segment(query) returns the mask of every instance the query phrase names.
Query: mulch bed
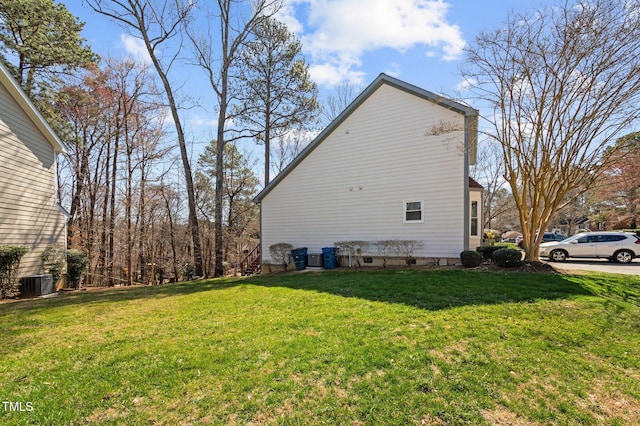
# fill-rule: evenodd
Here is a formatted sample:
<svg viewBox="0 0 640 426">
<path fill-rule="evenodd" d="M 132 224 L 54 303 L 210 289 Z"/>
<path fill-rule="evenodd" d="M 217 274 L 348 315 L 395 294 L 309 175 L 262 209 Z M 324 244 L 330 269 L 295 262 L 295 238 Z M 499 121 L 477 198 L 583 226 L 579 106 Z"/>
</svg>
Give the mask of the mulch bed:
<svg viewBox="0 0 640 426">
<path fill-rule="evenodd" d="M 538 261 L 527 261 L 518 267 L 514 267 L 506 268 L 498 266 L 493 263 L 483 264 L 477 269 L 496 271 L 514 272 L 531 273 L 536 273 L 559 274 L 560 272 L 553 268 L 553 266 L 547 263 Z"/>
</svg>

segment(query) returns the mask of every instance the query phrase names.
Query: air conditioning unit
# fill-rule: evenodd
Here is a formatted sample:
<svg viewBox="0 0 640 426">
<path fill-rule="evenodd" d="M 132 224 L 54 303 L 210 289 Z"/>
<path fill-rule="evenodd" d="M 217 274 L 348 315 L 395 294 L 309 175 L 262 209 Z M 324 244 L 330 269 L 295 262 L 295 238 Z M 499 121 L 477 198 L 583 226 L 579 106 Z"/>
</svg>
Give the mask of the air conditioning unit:
<svg viewBox="0 0 640 426">
<path fill-rule="evenodd" d="M 323 265 L 323 259 L 322 254 L 309 254 L 308 257 L 308 266 L 311 267 L 322 267 Z"/>
<path fill-rule="evenodd" d="M 37 275 L 21 277 L 20 282 L 21 286 L 20 290 L 21 296 L 40 296 L 53 293 L 54 291 L 54 286 L 51 274 L 46 274 L 44 275 Z"/>
</svg>

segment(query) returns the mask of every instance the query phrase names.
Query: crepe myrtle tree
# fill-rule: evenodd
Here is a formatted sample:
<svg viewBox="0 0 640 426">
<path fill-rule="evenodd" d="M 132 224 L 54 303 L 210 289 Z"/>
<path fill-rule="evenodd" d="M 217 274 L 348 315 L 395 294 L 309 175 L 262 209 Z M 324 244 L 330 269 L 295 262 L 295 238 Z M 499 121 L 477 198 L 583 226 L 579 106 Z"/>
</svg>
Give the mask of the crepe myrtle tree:
<svg viewBox="0 0 640 426">
<path fill-rule="evenodd" d="M 565 0 L 559 4 L 530 11 L 510 13 L 501 28 L 480 33 L 466 51 L 467 59 L 462 74 L 472 91 L 483 105 L 486 134 L 501 145 L 504 176 L 510 187 L 516 204 L 524 239 L 527 260 L 537 260 L 541 238 L 554 213 L 590 187 L 606 167 L 613 141 L 637 118 L 640 97 L 640 0 Z"/>
</svg>

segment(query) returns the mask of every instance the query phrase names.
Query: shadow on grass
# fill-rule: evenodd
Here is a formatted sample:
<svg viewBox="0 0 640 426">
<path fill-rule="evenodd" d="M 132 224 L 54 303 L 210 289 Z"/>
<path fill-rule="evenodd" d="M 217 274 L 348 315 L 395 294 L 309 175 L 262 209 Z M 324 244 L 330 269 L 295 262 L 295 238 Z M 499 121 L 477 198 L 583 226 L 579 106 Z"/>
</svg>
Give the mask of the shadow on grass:
<svg viewBox="0 0 640 426">
<path fill-rule="evenodd" d="M 211 279 L 173 284 L 150 286 L 114 287 L 90 288 L 68 292 L 60 291 L 56 297 L 46 297 L 26 299 L 21 299 L 5 304 L 0 304 L 0 313 L 16 309 L 21 309 L 62 306 L 91 303 L 95 304 L 133 301 L 141 299 L 158 299 L 211 291 L 237 286 L 240 278 L 234 279 L 224 278 L 226 279 Z"/>
<path fill-rule="evenodd" d="M 259 277 L 244 282 L 267 287 L 282 287 L 333 294 L 338 296 L 359 298 L 373 301 L 407 305 L 428 310 L 438 310 L 462 306 L 496 304 L 516 302 L 532 303 L 538 300 L 554 300 L 594 294 L 592 291 L 562 275 L 542 274 L 489 272 L 444 269 L 428 271 L 422 270 L 399 270 L 314 273 Z"/>
<path fill-rule="evenodd" d="M 286 288 L 324 293 L 373 301 L 401 304 L 429 310 L 437 310 L 461 306 L 563 299 L 587 295 L 604 295 L 592 281 L 588 286 L 575 276 L 529 273 L 508 273 L 445 269 L 441 270 L 380 270 L 376 271 L 344 270 L 273 275 L 238 278 L 213 279 L 194 282 L 149 287 L 119 288 L 102 291 L 77 292 L 50 299 L 31 300 L 0 306 L 0 314 L 16 309 L 43 308 L 90 303 L 96 304 L 133 301 L 139 299 L 162 298 L 204 293 L 248 285 L 270 288 Z"/>
</svg>

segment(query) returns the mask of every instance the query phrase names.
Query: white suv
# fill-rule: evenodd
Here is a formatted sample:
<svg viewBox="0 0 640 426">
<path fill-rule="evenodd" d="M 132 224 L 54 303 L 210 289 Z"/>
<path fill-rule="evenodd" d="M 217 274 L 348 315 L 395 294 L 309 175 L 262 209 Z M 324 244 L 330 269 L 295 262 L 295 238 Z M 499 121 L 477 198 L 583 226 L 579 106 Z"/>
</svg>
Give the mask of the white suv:
<svg viewBox="0 0 640 426">
<path fill-rule="evenodd" d="M 607 258 L 612 261 L 620 263 L 629 263 L 636 257 L 640 255 L 640 237 L 634 233 L 626 232 L 584 232 L 561 241 L 548 242 L 540 244 L 540 256 L 549 258 L 550 260 L 562 262 L 570 257 L 581 258 Z"/>
</svg>

